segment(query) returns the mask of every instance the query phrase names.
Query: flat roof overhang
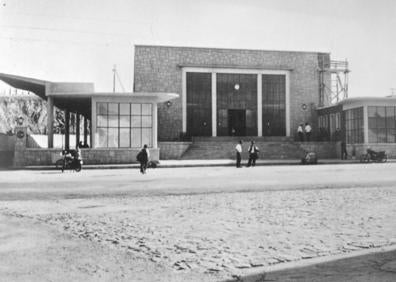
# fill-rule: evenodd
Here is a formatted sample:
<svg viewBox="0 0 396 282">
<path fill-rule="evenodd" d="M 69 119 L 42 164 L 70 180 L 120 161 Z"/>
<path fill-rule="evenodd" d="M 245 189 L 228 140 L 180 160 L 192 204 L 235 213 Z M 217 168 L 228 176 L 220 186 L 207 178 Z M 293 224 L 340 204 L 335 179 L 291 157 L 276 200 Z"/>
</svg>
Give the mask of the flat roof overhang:
<svg viewBox="0 0 396 282">
<path fill-rule="evenodd" d="M 105 97 L 117 99 L 128 99 L 132 101 L 136 101 L 138 102 L 143 101 L 156 103 L 160 103 L 175 99 L 179 97 L 179 94 L 174 93 L 162 92 L 86 92 L 84 93 L 52 93 L 48 95 L 54 97 L 54 99 L 84 99 L 101 98 Z"/>
<path fill-rule="evenodd" d="M 389 104 L 396 105 L 396 96 L 389 96 L 387 97 L 357 97 L 347 98 L 335 104 L 319 108 L 318 109 L 318 110 L 322 110 L 341 106 L 359 106 L 371 104 L 376 105 L 381 104 L 385 105 Z"/>
<path fill-rule="evenodd" d="M 10 85 L 15 88 L 24 90 L 32 92 L 41 98 L 45 100 L 47 100 L 46 93 L 46 86 L 47 86 L 49 82 L 47 81 L 31 78 L 20 76 L 2 73 L 0 73 L 0 80 Z"/>
<path fill-rule="evenodd" d="M 1 80 L 15 88 L 32 92 L 44 100 L 47 100 L 49 96 L 53 98 L 54 106 L 62 110 L 68 110 L 71 112 L 78 112 L 88 118 L 91 118 L 91 107 L 92 99 L 104 97 L 122 100 L 136 101 L 138 103 L 146 102 L 155 103 L 165 102 L 179 97 L 179 95 L 175 93 L 157 92 L 123 92 L 119 93 L 107 92 L 95 92 L 93 83 L 69 82 L 53 82 L 26 77 L 2 73 L 0 73 L 0 80 Z"/>
</svg>

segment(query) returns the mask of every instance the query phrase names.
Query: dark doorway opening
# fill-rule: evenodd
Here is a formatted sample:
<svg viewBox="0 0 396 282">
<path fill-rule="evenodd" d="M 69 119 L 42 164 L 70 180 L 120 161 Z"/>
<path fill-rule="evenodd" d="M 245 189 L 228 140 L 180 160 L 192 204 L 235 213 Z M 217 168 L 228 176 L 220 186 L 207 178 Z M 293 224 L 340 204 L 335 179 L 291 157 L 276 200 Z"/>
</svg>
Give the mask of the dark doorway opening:
<svg viewBox="0 0 396 282">
<path fill-rule="evenodd" d="M 233 109 L 229 109 L 228 112 L 228 132 L 229 136 L 245 136 L 246 132 L 246 110 Z"/>
</svg>

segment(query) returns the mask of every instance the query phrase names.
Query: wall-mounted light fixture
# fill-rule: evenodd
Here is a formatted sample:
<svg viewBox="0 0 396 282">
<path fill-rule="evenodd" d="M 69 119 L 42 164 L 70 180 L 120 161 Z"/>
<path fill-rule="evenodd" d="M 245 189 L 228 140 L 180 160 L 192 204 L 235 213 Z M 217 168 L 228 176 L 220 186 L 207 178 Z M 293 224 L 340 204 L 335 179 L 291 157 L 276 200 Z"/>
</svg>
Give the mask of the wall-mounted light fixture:
<svg viewBox="0 0 396 282">
<path fill-rule="evenodd" d="M 17 120 L 17 124 L 20 126 L 22 126 L 24 122 L 24 121 L 23 117 L 19 117 Z"/>
<path fill-rule="evenodd" d="M 165 103 L 167 107 L 170 107 L 172 104 L 172 102 L 170 101 L 168 101 Z"/>
<path fill-rule="evenodd" d="M 240 85 L 238 83 L 234 85 L 234 89 L 238 91 L 240 89 Z"/>
</svg>

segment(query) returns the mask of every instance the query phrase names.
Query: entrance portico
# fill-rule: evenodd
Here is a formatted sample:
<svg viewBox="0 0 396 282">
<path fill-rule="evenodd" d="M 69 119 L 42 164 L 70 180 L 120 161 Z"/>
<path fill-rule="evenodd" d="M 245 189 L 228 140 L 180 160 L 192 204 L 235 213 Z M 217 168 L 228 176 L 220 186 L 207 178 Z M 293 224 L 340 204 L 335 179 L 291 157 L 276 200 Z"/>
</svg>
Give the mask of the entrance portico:
<svg viewBox="0 0 396 282">
<path fill-rule="evenodd" d="M 255 69 L 249 68 L 233 68 L 225 66 L 212 67 L 208 68 L 195 66 L 181 65 L 182 71 L 182 121 L 183 131 L 192 136 L 290 136 L 290 69 L 279 69 L 275 70 L 260 68 Z"/>
</svg>

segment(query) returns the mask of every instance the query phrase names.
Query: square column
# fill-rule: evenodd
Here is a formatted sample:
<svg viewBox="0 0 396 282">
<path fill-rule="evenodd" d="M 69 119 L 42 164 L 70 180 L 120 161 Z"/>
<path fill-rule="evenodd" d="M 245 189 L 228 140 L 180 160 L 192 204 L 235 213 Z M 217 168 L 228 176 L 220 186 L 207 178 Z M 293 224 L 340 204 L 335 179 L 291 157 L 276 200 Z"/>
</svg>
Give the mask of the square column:
<svg viewBox="0 0 396 282">
<path fill-rule="evenodd" d="M 88 124 L 87 117 L 84 116 L 84 124 L 83 128 L 84 126 L 83 132 L 84 130 L 84 145 L 87 145 L 88 143 L 87 144 L 88 138 L 87 139 L 88 135 Z"/>
<path fill-rule="evenodd" d="M 158 146 L 158 139 L 157 135 L 158 129 L 157 107 L 157 103 L 153 103 L 152 106 L 152 118 L 153 124 L 152 131 L 152 146 L 153 148 L 157 148 Z"/>
<path fill-rule="evenodd" d="M 47 103 L 47 134 L 48 138 L 47 140 L 48 144 L 48 148 L 53 148 L 53 130 L 54 112 L 54 103 L 53 98 L 52 96 L 48 96 Z"/>
<path fill-rule="evenodd" d="M 70 127 L 69 129 L 70 121 L 70 114 L 69 110 L 66 109 L 64 112 L 65 114 L 65 149 L 70 149 Z"/>
<path fill-rule="evenodd" d="M 369 143 L 369 138 L 368 117 L 368 108 L 366 104 L 364 107 L 363 105 L 363 125 L 364 143 L 367 144 Z"/>
<path fill-rule="evenodd" d="M 263 129 L 262 122 L 262 75 L 260 72 L 257 76 L 257 134 L 258 136 L 262 136 L 262 127 Z"/>
<path fill-rule="evenodd" d="M 76 147 L 77 147 L 80 141 L 80 115 L 77 111 L 76 116 Z"/>
<path fill-rule="evenodd" d="M 217 136 L 217 91 L 216 82 L 217 84 L 216 73 L 214 72 L 212 72 L 211 77 L 211 92 L 212 112 L 212 135 L 213 137 Z"/>
</svg>

